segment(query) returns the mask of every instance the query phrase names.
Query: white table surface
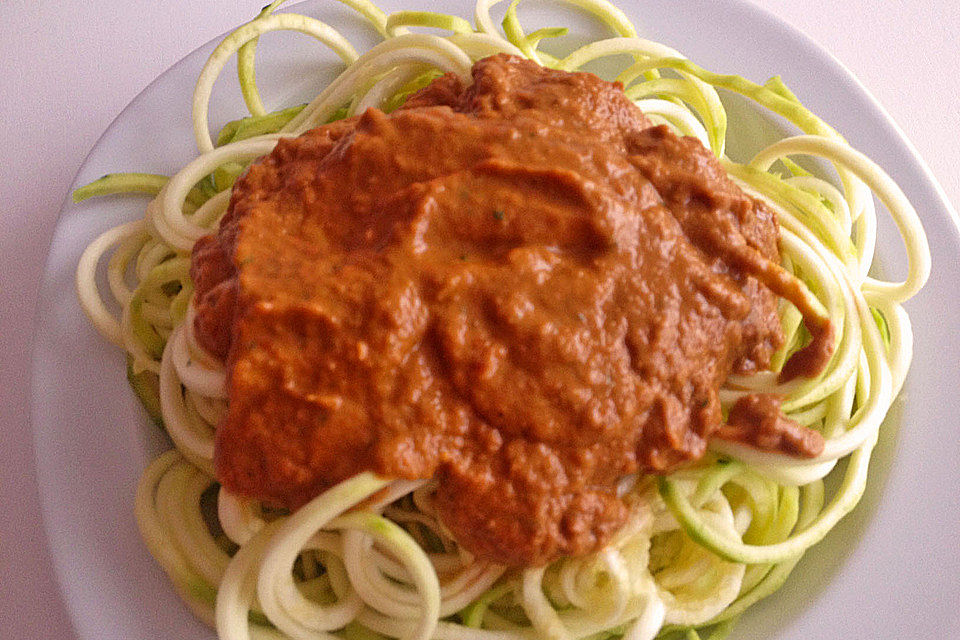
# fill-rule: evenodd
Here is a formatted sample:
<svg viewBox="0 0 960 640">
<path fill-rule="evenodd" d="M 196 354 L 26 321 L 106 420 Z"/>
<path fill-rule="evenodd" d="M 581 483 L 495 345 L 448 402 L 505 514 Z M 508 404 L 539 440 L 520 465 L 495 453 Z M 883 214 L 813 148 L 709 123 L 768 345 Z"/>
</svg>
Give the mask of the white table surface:
<svg viewBox="0 0 960 640">
<path fill-rule="evenodd" d="M 28 425 L 28 376 L 33 312 L 48 244 L 65 194 L 82 160 L 117 113 L 155 77 L 194 48 L 254 15 L 264 0 L 187 2 L 170 0 L 135 1 L 125 0 L 3 0 L 3 17 L 0 21 L 0 296 L 0 550 L 0 638 L 74 638 L 51 567 L 40 520 L 32 433 Z M 955 35 L 960 27 L 960 4 L 953 0 L 901 0 L 880 3 L 875 0 L 753 0 L 809 35 L 850 68 L 887 109 L 925 159 L 955 205 L 960 204 L 960 48 Z"/>
</svg>

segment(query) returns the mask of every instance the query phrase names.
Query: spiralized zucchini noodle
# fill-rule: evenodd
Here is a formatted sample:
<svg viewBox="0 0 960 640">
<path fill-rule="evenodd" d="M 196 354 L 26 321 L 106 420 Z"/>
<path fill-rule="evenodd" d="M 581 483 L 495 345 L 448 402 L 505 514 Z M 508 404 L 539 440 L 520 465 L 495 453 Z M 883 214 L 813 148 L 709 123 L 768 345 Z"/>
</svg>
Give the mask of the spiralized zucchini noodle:
<svg viewBox="0 0 960 640">
<path fill-rule="evenodd" d="M 75 200 L 127 191 L 152 195 L 144 218 L 109 230 L 92 242 L 80 258 L 75 281 L 82 307 L 99 333 L 128 353 L 128 379 L 152 417 L 164 426 L 175 446 L 145 469 L 137 491 L 135 512 L 145 543 L 185 602 L 225 640 L 284 638 L 495 640 L 607 638 L 725 638 L 746 608 L 780 588 L 803 554 L 856 505 L 864 491 L 870 459 L 882 421 L 904 381 L 912 352 L 911 324 L 901 305 L 918 291 L 930 273 L 929 249 L 916 213 L 894 181 L 803 105 L 777 77 L 763 84 L 704 70 L 670 47 L 641 38 L 623 12 L 604 0 L 564 0 L 598 18 L 612 34 L 558 58 L 539 49 L 542 40 L 564 35 L 566 28 L 523 29 L 514 0 L 499 28 L 490 13 L 499 0 L 478 0 L 473 18 L 407 10 L 388 15 L 366 0 L 344 0 L 380 33 L 384 40 L 362 55 L 332 27 L 310 16 L 276 12 L 278 0 L 225 38 L 206 61 L 193 94 L 193 125 L 199 155 L 172 177 L 130 173 L 109 175 L 75 191 Z M 197 346 L 192 330 L 190 252 L 195 240 L 215 229 L 228 204 L 231 185 L 249 162 L 270 152 L 279 139 L 376 106 L 388 111 L 443 72 L 468 78 L 474 61 L 499 52 L 525 56 L 543 65 L 573 71 L 604 58 L 630 61 L 614 78 L 652 121 L 703 141 L 739 186 L 775 210 L 780 225 L 782 265 L 804 283 L 834 323 L 837 339 L 829 364 L 818 376 L 778 383 L 777 370 L 809 339 L 797 308 L 781 299 L 779 312 L 786 340 L 769 372 L 729 378 L 720 395 L 726 408 L 747 393 L 779 393 L 786 417 L 824 434 L 826 447 L 816 459 L 801 459 L 717 439 L 697 466 L 661 477 L 624 478 L 620 490 L 633 507 L 629 522 L 606 547 L 589 556 L 560 559 L 544 567 L 515 570 L 478 561 L 458 545 L 436 516 L 433 482 L 395 481 L 366 472 L 336 485 L 291 514 L 221 490 L 213 475 L 214 430 L 227 405 L 224 366 Z M 309 104 L 268 112 L 257 88 L 254 65 L 258 36 L 281 29 L 304 33 L 333 51 L 345 64 L 341 73 Z M 779 140 L 742 165 L 723 153 L 729 121 L 716 89 L 734 92 L 797 126 L 804 134 Z M 906 280 L 894 283 L 870 277 L 878 226 L 874 195 L 893 219 L 902 236 L 909 262 Z M 232 54 L 237 54 L 240 89 L 251 115 L 227 124 L 213 140 L 207 119 L 212 87 Z M 802 158 L 816 159 L 836 173 L 831 181 L 801 167 Z M 823 479 L 832 472 L 840 475 L 837 490 L 826 496 Z M 96 284 L 104 261 L 108 294 Z M 443 36 L 415 32 L 424 26 L 445 32 Z"/>
</svg>

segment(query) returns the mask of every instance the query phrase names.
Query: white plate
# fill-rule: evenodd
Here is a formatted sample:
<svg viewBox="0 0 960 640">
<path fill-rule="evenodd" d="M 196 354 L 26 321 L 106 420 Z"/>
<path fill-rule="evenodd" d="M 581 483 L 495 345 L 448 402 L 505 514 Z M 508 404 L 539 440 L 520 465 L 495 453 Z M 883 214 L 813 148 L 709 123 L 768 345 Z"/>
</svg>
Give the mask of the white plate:
<svg viewBox="0 0 960 640">
<path fill-rule="evenodd" d="M 861 506 L 804 558 L 784 589 L 749 611 L 735 631 L 734 638 L 941 638 L 960 624 L 960 440 L 956 428 L 960 411 L 960 295 L 960 235 L 951 209 L 926 168 L 881 108 L 846 70 L 809 40 L 765 12 L 737 0 L 621 0 L 643 36 L 670 44 L 710 70 L 736 73 L 758 81 L 779 73 L 804 102 L 891 173 L 917 208 L 929 235 L 934 272 L 924 291 L 907 305 L 915 329 L 915 358 L 902 397 L 883 430 L 875 458 L 872 481 Z M 32 421 L 35 429 L 41 493 L 49 542 L 70 613 L 82 640 L 212 638 L 213 634 L 192 618 L 140 541 L 133 518 L 133 494 L 140 471 L 168 443 L 145 419 L 125 381 L 123 355 L 96 335 L 77 306 L 72 281 L 76 262 L 84 246 L 105 228 L 142 215 L 144 200 L 117 198 L 64 208 L 55 232 L 43 284 L 34 355 Z M 76 187 L 112 170 L 136 170 L 169 173 L 193 157 L 189 107 L 194 80 L 213 45 L 209 43 L 183 60 L 145 89 L 110 126 L 83 164 Z M 262 38 L 258 77 L 268 105 L 309 98 L 333 68 L 317 61 L 317 46 L 303 37 L 286 34 Z M 339 26 L 360 50 L 376 40 L 345 8 L 329 2 L 307 4 L 307 10 Z M 210 120 L 217 126 L 243 112 L 233 81 L 223 81 L 216 92 Z M 882 225 L 878 253 L 886 271 L 903 273 L 903 252 L 889 224 Z M 550 10 L 552 21 L 535 7 L 524 14 L 532 24 L 554 25 L 572 14 Z M 444 8 L 471 17 L 472 6 L 457 0 Z M 399 8 L 400 1 L 382 1 L 384 9 Z M 278 67 L 281 51 L 288 66 Z"/>
</svg>

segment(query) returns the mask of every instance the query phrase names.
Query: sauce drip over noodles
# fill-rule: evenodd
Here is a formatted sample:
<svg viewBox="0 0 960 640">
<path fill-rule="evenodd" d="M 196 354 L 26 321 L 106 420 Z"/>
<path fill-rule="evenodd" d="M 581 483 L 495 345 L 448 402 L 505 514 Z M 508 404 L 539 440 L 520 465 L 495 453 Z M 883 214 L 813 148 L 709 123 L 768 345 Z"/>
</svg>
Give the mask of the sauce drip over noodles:
<svg viewBox="0 0 960 640">
<path fill-rule="evenodd" d="M 807 457 L 817 454 L 823 438 L 782 418 L 777 402 L 754 400 L 736 409 L 736 424 L 724 426 L 717 390 L 729 374 L 763 370 L 782 341 L 776 295 L 796 301 L 795 282 L 778 268 L 778 231 L 771 211 L 739 190 L 701 143 L 653 126 L 616 86 L 589 74 L 553 71 L 507 55 L 477 62 L 470 87 L 451 75 L 438 79 L 389 116 L 376 110 L 283 141 L 238 181 L 218 235 L 203 238 L 194 249 L 192 272 L 196 285 L 196 336 L 201 345 L 228 361 L 229 411 L 217 431 L 215 463 L 219 478 L 229 490 L 295 509 L 333 484 L 367 469 L 396 478 L 438 478 L 437 505 L 441 518 L 462 545 L 483 559 L 526 566 L 597 549 L 623 524 L 628 510 L 616 493 L 616 480 L 632 472 L 665 472 L 703 455 L 709 438 L 717 434 Z M 809 373 L 823 366 L 832 348 L 830 325 L 807 323 L 814 340 L 790 375 Z"/>
</svg>

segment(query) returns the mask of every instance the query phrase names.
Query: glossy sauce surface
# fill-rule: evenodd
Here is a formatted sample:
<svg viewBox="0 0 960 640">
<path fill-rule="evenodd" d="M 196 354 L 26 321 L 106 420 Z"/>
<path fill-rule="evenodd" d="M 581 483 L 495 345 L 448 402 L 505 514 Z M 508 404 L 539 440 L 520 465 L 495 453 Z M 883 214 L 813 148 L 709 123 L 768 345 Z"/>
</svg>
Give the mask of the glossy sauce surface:
<svg viewBox="0 0 960 640">
<path fill-rule="evenodd" d="M 723 422 L 717 390 L 730 373 L 763 370 L 783 339 L 775 305 L 789 283 L 778 271 L 777 227 L 771 211 L 739 191 L 701 143 L 652 126 L 617 86 L 589 74 L 557 72 L 506 55 L 477 62 L 470 87 L 447 75 L 409 99 L 404 108 L 389 115 L 374 110 L 282 142 L 239 181 L 218 234 L 201 240 L 194 249 L 198 342 L 228 362 L 229 412 L 217 429 L 216 470 L 229 490 L 293 509 L 340 481 L 366 469 L 397 478 L 437 478 L 439 515 L 458 541 L 482 559 L 529 566 L 596 549 L 625 521 L 627 509 L 615 490 L 617 479 L 634 472 L 664 472 L 700 457 Z M 774 402 L 743 405 L 723 435 L 800 455 L 816 455 L 823 439 L 784 420 Z"/>
</svg>

